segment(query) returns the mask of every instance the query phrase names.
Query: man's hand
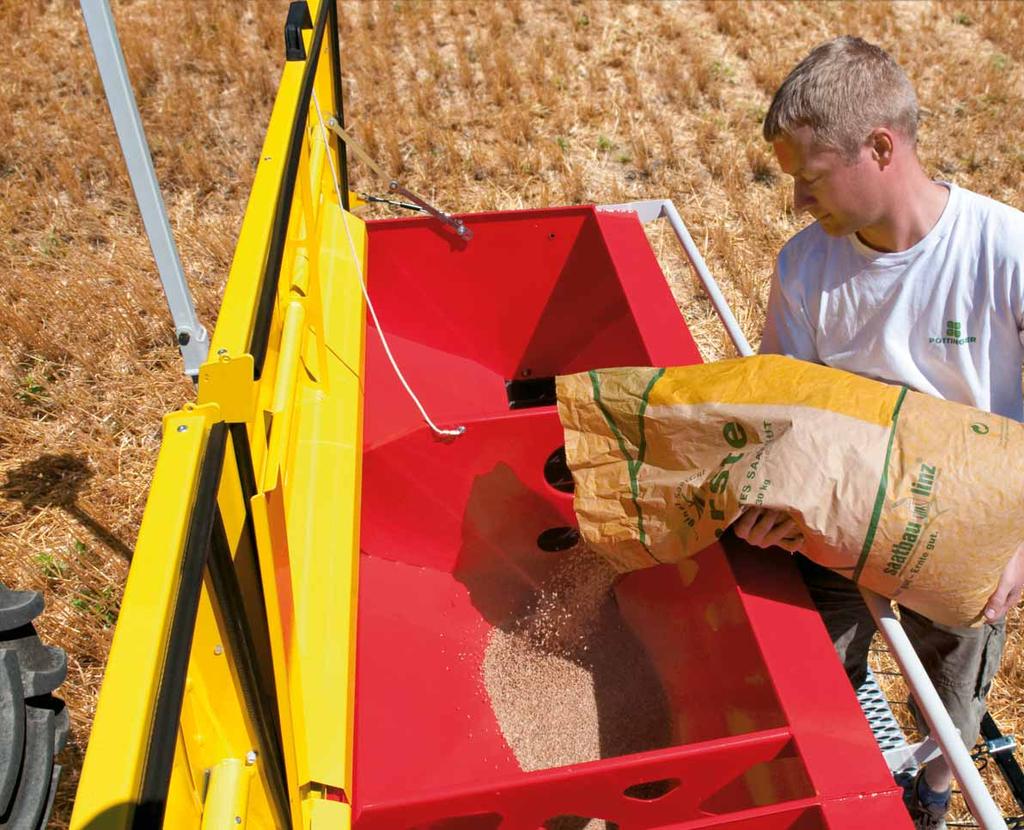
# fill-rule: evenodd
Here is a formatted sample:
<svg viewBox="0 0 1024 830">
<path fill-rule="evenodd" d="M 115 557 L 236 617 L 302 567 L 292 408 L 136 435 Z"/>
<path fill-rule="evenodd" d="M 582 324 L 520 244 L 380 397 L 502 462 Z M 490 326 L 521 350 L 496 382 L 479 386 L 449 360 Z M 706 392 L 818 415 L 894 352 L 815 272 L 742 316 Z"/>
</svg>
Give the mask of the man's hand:
<svg viewBox="0 0 1024 830">
<path fill-rule="evenodd" d="M 1002 618 L 1020 601 L 1024 587 L 1024 544 L 1022 544 L 1008 563 L 1002 573 L 996 589 L 988 601 L 984 610 L 984 618 L 986 622 L 994 622 Z"/>
<path fill-rule="evenodd" d="M 748 508 L 732 526 L 737 536 L 752 545 L 764 548 L 778 546 L 792 552 L 798 550 L 804 540 L 802 534 L 794 520 L 782 512 L 764 508 Z M 1024 577 L 1024 568 L 1021 575 Z"/>
</svg>

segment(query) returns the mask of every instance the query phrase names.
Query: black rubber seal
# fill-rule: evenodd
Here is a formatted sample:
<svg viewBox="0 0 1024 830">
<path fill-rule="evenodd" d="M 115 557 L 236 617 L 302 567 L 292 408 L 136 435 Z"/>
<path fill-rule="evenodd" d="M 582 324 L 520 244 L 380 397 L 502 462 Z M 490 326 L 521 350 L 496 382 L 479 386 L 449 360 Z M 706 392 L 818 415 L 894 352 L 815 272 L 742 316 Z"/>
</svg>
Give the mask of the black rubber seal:
<svg viewBox="0 0 1024 830">
<path fill-rule="evenodd" d="M 205 568 L 209 552 L 212 532 L 218 513 L 216 500 L 225 456 L 227 427 L 219 422 L 211 428 L 201 467 L 199 482 L 190 520 L 175 603 L 147 751 L 138 802 L 132 820 L 132 830 L 144 830 L 162 826 L 171 774 L 188 664 Z"/>
<path fill-rule="evenodd" d="M 344 113 L 338 14 L 336 0 L 329 2 L 328 20 L 329 53 L 331 60 L 331 74 L 335 100 L 334 104 L 336 117 L 339 124 L 344 127 Z M 349 193 L 349 179 L 347 161 L 347 145 L 339 136 L 332 134 L 330 138 L 334 141 L 336 157 L 339 161 L 340 171 L 342 207 L 346 210 L 350 210 Z"/>
<path fill-rule="evenodd" d="M 236 671 L 248 715 L 255 732 L 258 745 L 257 763 L 262 765 L 267 780 L 271 803 L 277 814 L 276 827 L 291 828 L 287 786 L 275 690 L 267 687 L 260 670 L 250 619 L 247 614 L 227 535 L 220 512 L 216 513 L 209 562 L 210 577 L 220 626 L 227 636 L 227 648 Z"/>
<path fill-rule="evenodd" d="M 330 9 L 335 8 L 335 0 L 325 0 L 318 12 L 311 44 L 311 56 L 307 59 L 301 84 L 298 104 L 295 112 L 282 181 L 278 193 L 266 262 L 261 277 L 258 301 L 249 350 L 254 359 L 254 375 L 257 380 L 261 377 L 268 347 L 270 327 L 274 309 L 284 250 L 305 130 L 319 56 Z"/>
</svg>

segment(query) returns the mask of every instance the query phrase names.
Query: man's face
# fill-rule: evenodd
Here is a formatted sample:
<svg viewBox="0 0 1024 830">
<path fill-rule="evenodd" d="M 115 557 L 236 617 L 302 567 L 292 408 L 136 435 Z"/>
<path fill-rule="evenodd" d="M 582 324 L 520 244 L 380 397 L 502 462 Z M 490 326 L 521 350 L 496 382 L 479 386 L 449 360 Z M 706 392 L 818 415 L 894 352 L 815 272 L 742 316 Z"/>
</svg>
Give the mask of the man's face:
<svg viewBox="0 0 1024 830">
<path fill-rule="evenodd" d="M 872 163 L 870 147 L 862 147 L 857 158 L 849 160 L 838 151 L 815 143 L 811 129 L 804 126 L 772 143 L 781 170 L 794 178 L 794 208 L 798 213 L 805 210 L 817 219 L 828 235 L 839 237 L 853 233 L 878 221 L 880 213 L 875 183 L 878 167 Z"/>
</svg>

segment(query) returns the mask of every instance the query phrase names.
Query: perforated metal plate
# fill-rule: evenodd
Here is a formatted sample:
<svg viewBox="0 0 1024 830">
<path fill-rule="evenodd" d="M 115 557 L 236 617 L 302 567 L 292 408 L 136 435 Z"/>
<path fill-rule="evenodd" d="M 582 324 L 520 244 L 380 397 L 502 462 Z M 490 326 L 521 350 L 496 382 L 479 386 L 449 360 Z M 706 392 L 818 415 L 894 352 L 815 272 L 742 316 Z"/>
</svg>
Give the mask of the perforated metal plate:
<svg viewBox="0 0 1024 830">
<path fill-rule="evenodd" d="M 856 691 L 858 700 L 881 751 L 908 746 L 906 739 L 900 726 L 896 720 L 885 696 L 881 690 L 873 673 L 869 667 L 866 679 Z"/>
</svg>

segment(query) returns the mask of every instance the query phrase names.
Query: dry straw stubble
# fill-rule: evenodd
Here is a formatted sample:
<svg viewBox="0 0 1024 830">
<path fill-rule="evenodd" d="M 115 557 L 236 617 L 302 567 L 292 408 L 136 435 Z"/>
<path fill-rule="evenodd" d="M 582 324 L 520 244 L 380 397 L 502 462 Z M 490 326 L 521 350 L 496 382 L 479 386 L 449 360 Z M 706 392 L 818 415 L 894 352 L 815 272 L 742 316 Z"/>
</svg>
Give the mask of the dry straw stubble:
<svg viewBox="0 0 1024 830">
<path fill-rule="evenodd" d="M 751 339 L 757 340 L 773 253 L 803 222 L 790 214 L 789 184 L 747 156 L 775 83 L 810 46 L 831 35 L 854 32 L 885 45 L 905 64 L 926 109 L 920 152 L 930 172 L 1022 208 L 1022 50 L 1015 2 L 856 3 L 528 2 L 341 0 L 347 119 L 364 138 L 372 129 L 378 156 L 412 188 L 451 210 L 507 209 L 586 201 L 611 202 L 666 196 L 674 199 Z M 123 550 L 132 547 L 156 453 L 161 415 L 189 399 L 167 317 L 76 2 L 2 3 L 0 21 L 9 36 L 0 81 L 0 373 L 0 580 L 48 592 L 42 632 L 69 650 L 70 674 L 62 690 L 73 712 L 73 730 L 53 826 L 65 826 L 127 568 Z M 283 58 L 281 31 L 287 3 L 264 0 L 225 4 L 138 0 L 113 7 L 184 264 L 206 325 L 212 327 Z M 650 232 L 676 297 L 707 358 L 727 357 L 732 351 L 670 236 L 658 227 Z M 1024 729 L 1017 615 L 1013 616 L 1005 669 L 993 692 L 993 708 L 1007 730 Z M 26 475 L 38 475 L 44 497 L 20 498 Z M 382 187 L 354 163 L 354 186 L 372 192 Z"/>
</svg>

